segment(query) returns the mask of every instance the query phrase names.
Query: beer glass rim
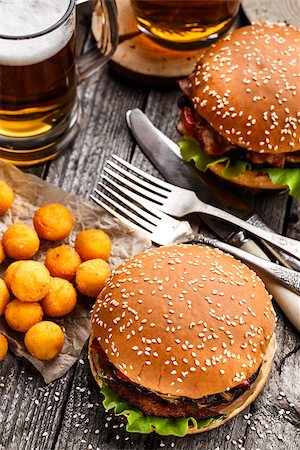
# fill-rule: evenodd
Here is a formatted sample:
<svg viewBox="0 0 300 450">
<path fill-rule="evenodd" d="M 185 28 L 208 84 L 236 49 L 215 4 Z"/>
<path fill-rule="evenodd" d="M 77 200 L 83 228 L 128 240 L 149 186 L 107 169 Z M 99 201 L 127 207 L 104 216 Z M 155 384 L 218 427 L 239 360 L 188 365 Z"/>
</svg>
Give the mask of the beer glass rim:
<svg viewBox="0 0 300 450">
<path fill-rule="evenodd" d="M 4 35 L 0 34 L 0 39 L 7 40 L 23 40 L 36 38 L 47 34 L 57 29 L 62 25 L 64 24 L 71 14 L 75 6 L 76 2 L 76 0 L 69 0 L 69 3 L 66 11 L 62 17 L 55 23 L 51 26 L 47 28 L 46 29 L 36 33 L 25 35 L 17 35 L 13 36 L 9 35 Z"/>
</svg>

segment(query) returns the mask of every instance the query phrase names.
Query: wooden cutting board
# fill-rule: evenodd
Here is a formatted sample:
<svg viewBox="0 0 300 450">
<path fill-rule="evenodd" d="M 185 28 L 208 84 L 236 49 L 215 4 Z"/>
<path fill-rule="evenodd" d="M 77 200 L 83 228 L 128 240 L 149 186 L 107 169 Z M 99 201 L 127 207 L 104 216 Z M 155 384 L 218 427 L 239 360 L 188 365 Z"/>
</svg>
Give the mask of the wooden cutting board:
<svg viewBox="0 0 300 450">
<path fill-rule="evenodd" d="M 132 10 L 130 0 L 116 0 L 118 9 L 119 25 L 119 45 L 111 61 L 111 65 L 116 72 L 128 78 L 148 84 L 159 86 L 172 85 L 177 80 L 186 76 L 191 73 L 197 60 L 204 50 L 182 51 L 171 50 L 158 45 L 140 31 L 137 27 L 135 19 Z M 99 17 L 95 14 L 92 23 L 92 32 L 97 40 L 101 26 Z"/>
</svg>

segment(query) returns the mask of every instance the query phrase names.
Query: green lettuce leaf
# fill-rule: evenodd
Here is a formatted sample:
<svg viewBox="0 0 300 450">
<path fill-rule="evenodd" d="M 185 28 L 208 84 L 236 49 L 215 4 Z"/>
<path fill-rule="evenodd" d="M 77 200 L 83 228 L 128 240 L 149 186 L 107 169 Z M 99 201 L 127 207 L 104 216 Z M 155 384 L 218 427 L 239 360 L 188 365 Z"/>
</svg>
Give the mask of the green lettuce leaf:
<svg viewBox="0 0 300 450">
<path fill-rule="evenodd" d="M 268 168 L 266 169 L 258 169 L 262 173 L 267 173 L 271 180 L 274 185 L 286 185 L 289 187 L 289 191 L 290 195 L 294 196 L 295 198 L 300 199 L 300 169 L 294 168 Z"/>
<path fill-rule="evenodd" d="M 246 171 L 252 169 L 258 172 L 268 174 L 271 180 L 274 185 L 287 185 L 289 188 L 289 194 L 295 198 L 300 199 L 300 169 L 294 168 L 259 168 L 255 166 L 253 168 L 249 162 L 239 160 L 231 161 L 229 157 L 225 155 L 220 157 L 212 158 L 205 154 L 202 147 L 195 140 L 186 138 L 179 143 L 179 145 L 183 159 L 188 162 L 193 161 L 197 169 L 204 172 L 212 165 L 220 163 L 224 163 L 225 165 L 222 175 L 226 178 L 233 178 Z"/>
<path fill-rule="evenodd" d="M 226 415 L 216 419 L 215 418 L 211 418 L 199 421 L 191 417 L 189 418 L 161 418 L 154 416 L 149 416 L 145 415 L 139 410 L 125 401 L 106 384 L 104 382 L 100 392 L 104 395 L 103 405 L 106 410 L 114 410 L 115 415 L 124 415 L 127 419 L 126 431 L 130 432 L 148 434 L 154 431 L 158 434 L 164 436 L 172 435 L 182 437 L 187 434 L 189 427 L 189 422 L 199 429 L 200 429 L 212 423 L 220 422 L 226 418 Z"/>
<path fill-rule="evenodd" d="M 189 162 L 193 160 L 197 169 L 204 172 L 211 166 L 220 163 L 224 163 L 225 165 L 222 174 L 225 178 L 232 178 L 238 176 L 239 174 L 251 169 L 251 163 L 239 160 L 232 161 L 228 156 L 224 155 L 214 158 L 207 156 L 204 152 L 202 147 L 195 141 L 191 139 L 185 139 L 178 143 L 179 145 L 182 156 L 185 161 Z"/>
</svg>

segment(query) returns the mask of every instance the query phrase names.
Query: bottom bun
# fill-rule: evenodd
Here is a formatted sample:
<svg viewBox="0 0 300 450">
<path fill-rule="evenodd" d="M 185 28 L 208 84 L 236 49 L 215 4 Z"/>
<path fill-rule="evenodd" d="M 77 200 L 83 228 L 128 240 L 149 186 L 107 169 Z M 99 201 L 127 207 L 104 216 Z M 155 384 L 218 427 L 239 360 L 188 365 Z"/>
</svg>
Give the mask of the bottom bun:
<svg viewBox="0 0 300 450">
<path fill-rule="evenodd" d="M 219 177 L 233 184 L 237 184 L 241 186 L 250 188 L 268 190 L 280 190 L 289 188 L 285 185 L 274 185 L 268 175 L 269 174 L 260 174 L 254 171 L 247 171 L 237 176 L 238 177 L 228 178 L 223 175 L 223 171 L 225 167 L 224 163 L 219 163 L 208 167 L 212 172 Z"/>
<path fill-rule="evenodd" d="M 250 390 L 246 391 L 228 406 L 225 406 L 220 413 L 228 415 L 223 421 L 211 424 L 200 429 L 196 427 L 190 427 L 187 434 L 198 434 L 221 426 L 243 411 L 247 406 L 253 402 L 262 390 L 267 380 L 270 373 L 272 362 L 276 349 L 276 338 L 274 333 L 271 339 L 264 357 L 264 360 L 260 368 L 259 375 L 251 386 Z M 89 343 L 89 350 L 88 354 L 91 370 L 92 373 L 99 387 L 102 388 L 103 384 L 102 379 L 98 377 L 98 373 L 101 368 L 96 366 L 92 356 L 92 352 L 91 345 L 95 336 L 91 335 Z"/>
</svg>

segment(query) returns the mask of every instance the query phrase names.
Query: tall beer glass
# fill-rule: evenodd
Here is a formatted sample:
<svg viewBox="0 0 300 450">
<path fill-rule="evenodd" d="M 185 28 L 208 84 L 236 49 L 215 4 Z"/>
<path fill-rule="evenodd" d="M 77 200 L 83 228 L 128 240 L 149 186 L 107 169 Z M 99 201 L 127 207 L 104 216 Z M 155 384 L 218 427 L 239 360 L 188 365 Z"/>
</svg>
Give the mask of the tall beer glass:
<svg viewBox="0 0 300 450">
<path fill-rule="evenodd" d="M 112 0 L 102 1 L 104 19 L 109 23 L 111 35 L 111 47 L 102 58 L 98 49 L 91 50 L 88 56 L 83 56 L 79 64 L 80 70 L 76 70 L 75 45 L 76 19 L 76 0 L 0 0 L 0 159 L 12 162 L 19 165 L 29 165 L 43 162 L 56 156 L 76 136 L 80 123 L 80 107 L 76 91 L 78 78 L 82 78 L 94 68 L 103 64 L 113 52 L 116 46 L 116 9 Z"/>
</svg>

